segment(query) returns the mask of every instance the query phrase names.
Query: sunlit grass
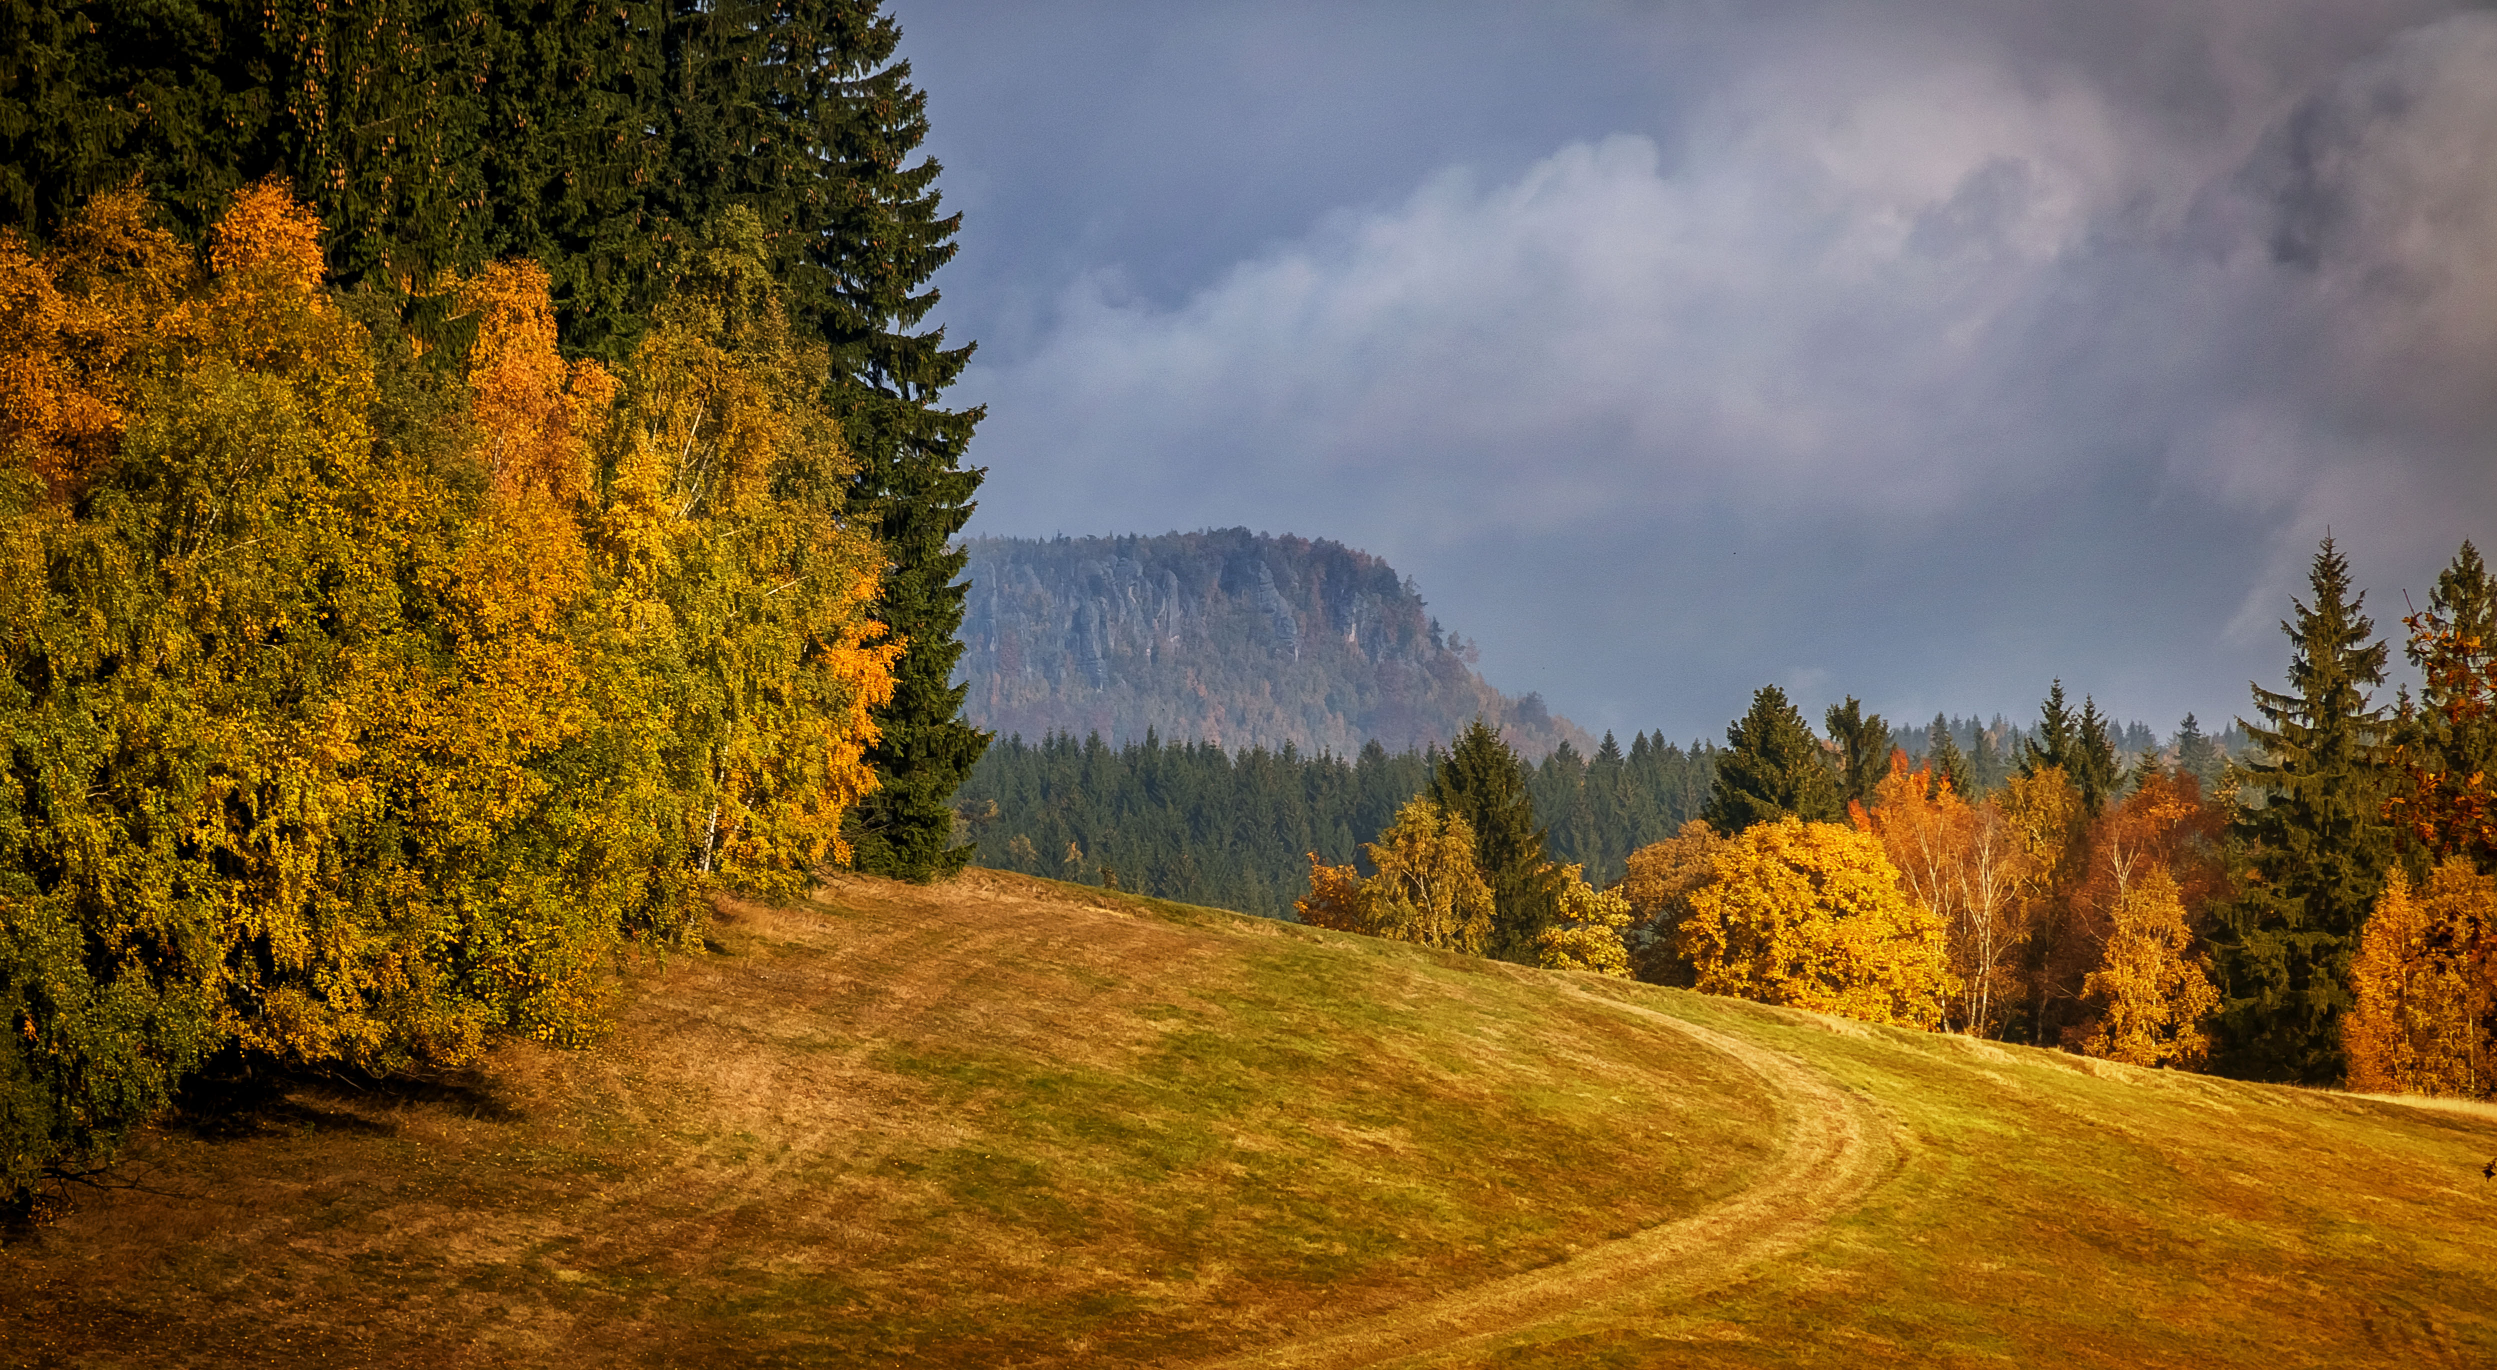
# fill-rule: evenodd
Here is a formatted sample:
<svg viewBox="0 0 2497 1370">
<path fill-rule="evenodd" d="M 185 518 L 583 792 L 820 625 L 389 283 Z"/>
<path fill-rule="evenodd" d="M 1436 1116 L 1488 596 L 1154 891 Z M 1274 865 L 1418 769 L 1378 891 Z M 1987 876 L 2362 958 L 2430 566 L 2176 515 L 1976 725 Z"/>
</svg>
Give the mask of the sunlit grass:
<svg viewBox="0 0 2497 1370">
<path fill-rule="evenodd" d="M 2497 1116 L 2123 1069 L 2051 1053 L 1871 1028 L 1684 993 L 1540 972 L 1042 881 L 981 874 L 935 889 L 846 880 L 807 907 L 730 909 L 715 953 L 639 974 L 607 1044 L 587 1054 L 512 1047 L 475 1079 L 395 1092 L 297 1080 L 235 1125 L 157 1133 L 132 1168 L 157 1190 L 88 1195 L 58 1226 L 0 1252 L 0 1345 L 22 1364 L 1103 1364 L 1183 1361 L 1257 1348 L 1570 1260 L 1773 1179 L 1788 1106 L 1734 1061 L 1664 1025 L 1587 997 L 1607 994 L 1804 1060 L 1836 1081 L 1884 1136 L 1879 1181 L 1790 1252 L 1695 1295 L 1668 1280 L 1604 1292 L 1587 1313 L 1520 1329 L 1476 1328 L 1432 1352 L 1455 1363 L 1630 1365 L 1852 1363 L 2140 1364 L 2483 1363 L 2497 1358 L 2496 1201 L 2477 1169 L 2497 1148 Z"/>
</svg>

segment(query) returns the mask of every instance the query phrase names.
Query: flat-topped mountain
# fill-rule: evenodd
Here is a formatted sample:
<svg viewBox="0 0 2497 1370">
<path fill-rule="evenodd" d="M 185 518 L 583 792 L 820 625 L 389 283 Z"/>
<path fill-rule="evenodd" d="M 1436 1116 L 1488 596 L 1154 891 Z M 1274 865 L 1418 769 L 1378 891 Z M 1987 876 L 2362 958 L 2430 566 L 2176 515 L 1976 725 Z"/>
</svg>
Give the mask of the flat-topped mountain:
<svg viewBox="0 0 2497 1370">
<path fill-rule="evenodd" d="M 1566 739 L 1585 753 L 1595 745 L 1584 729 L 1547 711 L 1538 695 L 1505 696 L 1475 671 L 1476 651 L 1433 618 L 1416 586 L 1381 559 L 1335 542 L 1233 529 L 1149 536 L 969 539 L 969 581 L 959 678 L 968 684 L 967 716 L 979 726 L 1036 740 L 1050 732 L 1098 733 L 1113 744 L 1142 739 L 1149 728 L 1167 739 L 1351 755 L 1374 739 L 1393 753 L 1449 741 L 1477 712 L 1496 721 L 1521 754 L 1538 759 Z"/>
</svg>

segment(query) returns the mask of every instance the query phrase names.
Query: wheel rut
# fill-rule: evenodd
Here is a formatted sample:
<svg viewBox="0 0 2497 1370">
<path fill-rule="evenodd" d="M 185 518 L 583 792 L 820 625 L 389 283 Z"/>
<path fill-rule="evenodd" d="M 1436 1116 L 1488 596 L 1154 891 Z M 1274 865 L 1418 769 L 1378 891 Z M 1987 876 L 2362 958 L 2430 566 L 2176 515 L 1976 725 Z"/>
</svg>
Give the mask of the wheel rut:
<svg viewBox="0 0 2497 1370">
<path fill-rule="evenodd" d="M 1614 1307 L 1653 1306 L 1726 1286 L 1765 1261 L 1793 1250 L 1868 1194 L 1888 1172 L 1894 1151 L 1889 1124 L 1870 1104 L 1799 1059 L 1658 1011 L 1567 986 L 1562 993 L 1672 1029 L 1738 1062 L 1780 1101 L 1785 1125 L 1778 1153 L 1766 1163 L 1763 1182 L 1688 1217 L 1597 1246 L 1557 1264 L 1472 1286 L 1443 1297 L 1364 1316 L 1322 1331 L 1198 1364 L 1228 1370 L 1299 1370 L 1415 1364 L 1486 1348 L 1503 1337 Z"/>
</svg>

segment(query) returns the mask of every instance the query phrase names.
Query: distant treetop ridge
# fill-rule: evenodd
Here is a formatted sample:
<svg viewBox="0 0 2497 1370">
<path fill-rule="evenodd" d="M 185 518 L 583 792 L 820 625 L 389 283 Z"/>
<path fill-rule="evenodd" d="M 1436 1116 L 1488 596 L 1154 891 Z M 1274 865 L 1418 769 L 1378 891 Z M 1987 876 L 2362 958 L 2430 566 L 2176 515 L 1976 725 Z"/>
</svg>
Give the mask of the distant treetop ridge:
<svg viewBox="0 0 2497 1370">
<path fill-rule="evenodd" d="M 960 680 L 967 685 L 966 715 L 980 727 L 1036 740 L 1052 732 L 1097 733 L 1112 743 L 1141 740 L 1149 727 L 1165 738 L 1351 755 L 1372 739 L 1397 752 L 1448 742 L 1478 713 L 1494 721 L 1520 754 L 1539 759 L 1564 741 L 1591 753 L 1595 739 L 1532 695 L 1502 695 L 1474 670 L 1475 650 L 1432 618 L 1417 588 L 1380 558 L 1333 542 L 1231 529 L 1148 536 L 971 539 Z"/>
</svg>

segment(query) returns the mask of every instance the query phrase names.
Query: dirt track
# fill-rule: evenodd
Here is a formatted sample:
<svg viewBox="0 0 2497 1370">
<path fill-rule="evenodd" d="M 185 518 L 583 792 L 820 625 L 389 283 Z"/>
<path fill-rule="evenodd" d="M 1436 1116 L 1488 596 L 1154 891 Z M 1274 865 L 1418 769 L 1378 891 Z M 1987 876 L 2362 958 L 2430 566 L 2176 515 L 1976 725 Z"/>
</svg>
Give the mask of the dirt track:
<svg viewBox="0 0 2497 1370">
<path fill-rule="evenodd" d="M 1487 1350 L 1499 1339 L 1565 1318 L 1576 1320 L 1609 1307 L 1655 1307 L 1722 1287 L 1765 1260 L 1795 1249 L 1834 1216 L 1852 1207 L 1891 1170 L 1891 1126 L 1867 1102 L 1797 1059 L 1665 1014 L 1570 987 L 1563 992 L 1681 1033 L 1734 1059 L 1757 1077 L 1783 1110 L 1784 1143 L 1764 1182 L 1692 1217 L 1639 1232 L 1551 1266 L 1479 1285 L 1439 1299 L 1364 1317 L 1321 1333 L 1206 1362 L 1202 1366 L 1296 1370 L 1426 1364 L 1444 1357 Z"/>
</svg>

